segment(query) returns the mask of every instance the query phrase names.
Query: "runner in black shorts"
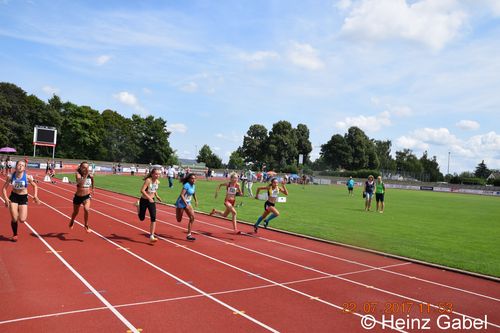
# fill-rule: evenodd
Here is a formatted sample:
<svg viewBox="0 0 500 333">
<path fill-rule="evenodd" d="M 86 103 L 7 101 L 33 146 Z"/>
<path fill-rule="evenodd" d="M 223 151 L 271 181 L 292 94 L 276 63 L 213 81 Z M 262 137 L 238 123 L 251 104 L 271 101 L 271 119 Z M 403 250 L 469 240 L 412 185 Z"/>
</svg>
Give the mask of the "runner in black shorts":
<svg viewBox="0 0 500 333">
<path fill-rule="evenodd" d="M 15 172 L 7 175 L 7 180 L 3 187 L 3 195 L 5 202 L 5 206 L 10 209 L 11 219 L 11 227 L 14 235 L 10 239 L 15 242 L 18 240 L 18 222 L 23 223 L 26 221 L 28 213 L 28 185 L 31 184 L 34 188 L 34 201 L 39 204 L 38 193 L 38 188 L 32 177 L 27 175 L 26 170 L 26 161 L 18 161 L 16 164 Z M 7 197 L 7 189 L 10 184 L 14 187 L 9 197 Z"/>
<path fill-rule="evenodd" d="M 161 199 L 158 194 L 159 180 L 161 173 L 160 169 L 156 168 L 152 168 L 148 174 L 144 179 L 143 185 L 141 189 L 141 197 L 137 205 L 138 207 L 138 216 L 140 221 L 144 221 L 146 212 L 146 208 L 149 212 L 150 218 L 150 242 L 156 242 L 157 238 L 155 237 L 156 217 L 156 206 L 155 199 L 161 202 Z"/>
<path fill-rule="evenodd" d="M 80 207 L 83 203 L 84 209 L 84 227 L 89 234 L 91 230 L 88 224 L 88 215 L 90 208 L 90 199 L 94 192 L 94 180 L 93 176 L 89 174 L 89 166 L 87 162 L 82 162 L 78 168 L 75 176 L 76 178 L 77 187 L 76 192 L 73 199 L 73 211 L 69 225 L 70 230 L 72 227 L 73 229 L 74 221 L 79 212 Z"/>
<path fill-rule="evenodd" d="M 264 213 L 259 217 L 257 221 L 254 225 L 254 230 L 256 234 L 259 226 L 263 219 L 265 223 L 264 226 L 266 228 L 271 220 L 279 216 L 279 211 L 275 208 L 275 204 L 277 199 L 280 192 L 288 196 L 288 192 L 285 185 L 285 181 L 282 182 L 282 187 L 279 187 L 277 178 L 272 178 L 271 183 L 267 186 L 258 188 L 256 194 L 255 198 L 258 199 L 259 192 L 262 190 L 267 190 L 267 194 L 268 198 L 264 205 Z M 272 214 L 266 219 L 270 212 Z"/>
</svg>

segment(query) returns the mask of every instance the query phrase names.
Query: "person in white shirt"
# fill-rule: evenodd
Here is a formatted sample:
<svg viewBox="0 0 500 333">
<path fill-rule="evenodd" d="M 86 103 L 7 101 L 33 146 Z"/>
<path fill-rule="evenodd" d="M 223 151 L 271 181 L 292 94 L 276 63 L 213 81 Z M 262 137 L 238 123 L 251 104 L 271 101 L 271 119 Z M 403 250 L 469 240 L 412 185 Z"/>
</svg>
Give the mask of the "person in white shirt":
<svg viewBox="0 0 500 333">
<path fill-rule="evenodd" d="M 248 170 L 246 174 L 247 181 L 246 182 L 246 187 L 248 192 L 248 196 L 251 197 L 253 197 L 252 186 L 253 188 L 253 183 L 256 179 L 255 173 L 253 171 L 249 170 Z"/>
<path fill-rule="evenodd" d="M 169 184 L 169 188 L 173 188 L 174 180 L 175 177 L 177 172 L 173 166 L 169 166 L 169 167 L 167 171 L 167 175 Z"/>
</svg>

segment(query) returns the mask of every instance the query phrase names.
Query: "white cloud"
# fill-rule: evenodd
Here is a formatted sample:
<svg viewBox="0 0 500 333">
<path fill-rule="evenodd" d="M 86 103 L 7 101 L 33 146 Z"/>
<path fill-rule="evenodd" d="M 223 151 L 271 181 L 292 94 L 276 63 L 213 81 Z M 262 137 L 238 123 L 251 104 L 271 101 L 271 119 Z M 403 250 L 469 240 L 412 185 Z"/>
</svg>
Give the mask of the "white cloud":
<svg viewBox="0 0 500 333">
<path fill-rule="evenodd" d="M 380 98 L 376 97 L 371 97 L 370 101 L 371 101 L 372 104 L 376 106 L 380 105 L 381 101 Z"/>
<path fill-rule="evenodd" d="M 422 151 L 430 149 L 431 145 L 444 146 L 448 149 L 454 152 L 458 152 L 460 149 L 460 154 L 465 155 L 467 151 L 459 148 L 463 146 L 461 141 L 454 136 L 447 128 L 440 128 L 436 129 L 430 128 L 422 128 L 413 131 L 409 134 L 398 138 L 395 142 L 397 148 L 402 149 L 408 148 Z"/>
<path fill-rule="evenodd" d="M 450 145 L 459 144 L 460 140 L 456 138 L 456 136 L 450 133 L 450 131 L 446 128 L 440 128 L 436 129 L 430 128 L 417 129 L 419 130 L 414 131 L 412 136 L 417 139 L 427 143 L 431 143 L 437 145 Z"/>
<path fill-rule="evenodd" d="M 480 128 L 480 124 L 478 122 L 470 120 L 462 120 L 458 122 L 457 121 L 456 126 L 463 130 L 476 130 Z"/>
<path fill-rule="evenodd" d="M 466 145 L 467 146 L 478 154 L 485 153 L 489 155 L 496 155 L 496 158 L 500 159 L 500 135 L 495 133 L 496 132 L 492 131 L 485 134 L 479 135 L 474 136 L 467 140 Z"/>
<path fill-rule="evenodd" d="M 221 133 L 216 133 L 215 136 L 216 138 L 231 142 L 236 143 L 241 143 L 243 139 L 243 135 L 235 132 L 233 132 L 225 134 Z"/>
<path fill-rule="evenodd" d="M 280 58 L 279 54 L 273 51 L 255 51 L 257 52 L 249 53 L 240 53 L 238 57 L 243 61 L 249 63 L 251 67 L 258 68 L 264 67 L 265 63 L 269 61 L 275 60 Z"/>
<path fill-rule="evenodd" d="M 134 94 L 124 91 L 118 93 L 113 95 L 113 97 L 119 101 L 120 103 L 124 104 L 133 108 L 137 111 L 144 115 L 145 114 L 147 113 L 147 110 L 143 107 L 140 104 L 138 100 Z"/>
<path fill-rule="evenodd" d="M 336 3 L 336 7 L 340 9 L 341 10 L 345 10 L 349 8 L 352 4 L 351 0 L 340 0 Z"/>
<path fill-rule="evenodd" d="M 494 16 L 500 16 L 500 1 L 496 0 L 482 0 L 492 11 Z"/>
<path fill-rule="evenodd" d="M 367 132 L 374 132 L 378 131 L 383 128 L 391 125 L 390 114 L 389 112 L 385 111 L 376 116 L 366 116 L 362 115 L 354 117 L 346 117 L 343 121 L 339 121 L 334 124 L 338 129 L 345 130 L 352 126 L 356 126 Z"/>
<path fill-rule="evenodd" d="M 400 148 L 401 149 L 407 149 L 405 148 L 411 149 L 426 150 L 430 147 L 427 143 L 423 142 L 420 140 L 410 136 L 402 136 L 397 139 L 396 140 L 396 146 Z"/>
<path fill-rule="evenodd" d="M 408 4 L 406 0 L 363 0 L 354 6 L 346 19 L 342 28 L 342 33 L 359 37 L 363 39 L 376 41 L 387 39 L 398 38 L 420 42 L 435 50 L 441 49 L 458 35 L 461 28 L 465 26 L 467 17 L 456 0 L 424 0 L 412 2 Z"/>
<path fill-rule="evenodd" d="M 109 61 L 112 57 L 108 55 L 103 55 L 99 56 L 96 60 L 96 61 L 99 66 L 103 65 Z"/>
<path fill-rule="evenodd" d="M 149 95 L 151 95 L 153 93 L 151 89 L 144 87 L 142 90 L 144 94 Z"/>
<path fill-rule="evenodd" d="M 414 131 L 408 135 L 399 137 L 395 142 L 398 149 L 402 149 L 407 148 L 421 150 L 428 150 L 432 145 L 446 148 L 445 151 L 450 151 L 455 158 L 460 158 L 473 159 L 477 161 L 486 160 L 494 167 L 500 166 L 500 135 L 493 131 L 484 134 L 473 136 L 465 140 L 458 139 L 445 128 L 434 129 L 430 128 L 422 128 Z M 441 150 L 435 147 L 434 150 Z"/>
<path fill-rule="evenodd" d="M 413 112 L 411 108 L 407 106 L 394 106 L 388 105 L 387 108 L 391 115 L 394 115 L 400 117 L 408 117 L 413 115 Z"/>
<path fill-rule="evenodd" d="M 167 123 L 167 130 L 173 133 L 182 133 L 182 134 L 187 132 L 187 127 L 185 124 L 179 123 L 173 123 L 169 125 Z"/>
<path fill-rule="evenodd" d="M 296 42 L 292 42 L 291 48 L 288 53 L 288 59 L 294 64 L 300 67 L 311 70 L 318 70 L 324 68 L 324 64 L 321 60 L 318 55 L 318 51 L 308 44 L 301 44 Z"/>
<path fill-rule="evenodd" d="M 197 91 L 198 91 L 198 84 L 195 82 L 191 81 L 181 86 L 180 89 L 185 92 L 189 93 L 193 93 Z"/>
<path fill-rule="evenodd" d="M 44 92 L 48 95 L 53 96 L 51 95 L 57 94 L 61 91 L 59 90 L 61 89 L 57 88 L 47 85 L 46 85 L 42 87 L 43 92 Z"/>
<path fill-rule="evenodd" d="M 134 106 L 138 104 L 138 101 L 136 97 L 131 93 L 124 91 L 114 94 L 113 97 L 118 100 L 122 103 L 130 106 Z"/>
</svg>

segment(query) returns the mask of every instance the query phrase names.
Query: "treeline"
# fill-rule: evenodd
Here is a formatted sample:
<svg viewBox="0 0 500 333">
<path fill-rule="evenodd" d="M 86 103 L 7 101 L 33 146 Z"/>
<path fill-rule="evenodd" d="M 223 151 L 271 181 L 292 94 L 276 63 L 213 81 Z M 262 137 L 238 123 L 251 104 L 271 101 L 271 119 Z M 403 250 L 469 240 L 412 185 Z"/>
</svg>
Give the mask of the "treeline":
<svg viewBox="0 0 500 333">
<path fill-rule="evenodd" d="M 474 172 L 469 172 L 467 171 L 460 174 L 448 175 L 445 178 L 446 181 L 452 184 L 478 185 L 489 185 L 500 186 L 500 170 L 490 170 L 484 161 L 478 164 Z M 497 175 L 496 179 L 495 177 L 488 178 L 491 174 L 495 174 Z"/>
<path fill-rule="evenodd" d="M 313 167 L 317 170 L 349 170 L 353 171 L 360 170 L 372 170 L 376 171 L 381 170 L 396 175 L 411 175 L 411 177 L 421 180 L 432 181 L 440 181 L 444 179 L 443 175 L 439 170 L 439 165 L 435 155 L 430 159 L 426 150 L 420 158 L 415 155 L 411 149 L 405 149 L 395 152 L 395 158 L 392 157 L 391 152 L 392 142 L 389 140 L 383 141 L 371 139 L 358 127 L 350 127 L 344 135 L 337 134 L 333 135 L 329 141 L 321 146 L 320 158 L 316 160 Z"/>
<path fill-rule="evenodd" d="M 302 155 L 303 161 L 302 167 L 307 171 L 311 165 L 310 154 L 312 150 L 312 145 L 309 139 L 309 128 L 304 124 L 299 124 L 294 129 L 289 121 L 279 121 L 273 125 L 269 132 L 265 126 L 258 124 L 251 125 L 243 139 L 242 146 L 232 153 L 229 159 L 228 167 L 232 169 L 240 169 L 249 164 L 256 170 L 271 170 L 298 173 L 299 155 Z"/>
<path fill-rule="evenodd" d="M 395 152 L 396 158 L 391 157 L 391 140 L 383 141 L 371 139 L 358 127 L 350 127 L 345 135 L 336 134 L 326 143 L 321 146 L 320 157 L 312 163 L 310 156 L 312 145 L 309 139 L 309 130 L 306 125 L 300 124 L 295 128 L 287 121 L 279 121 L 268 131 L 265 126 L 257 124 L 251 125 L 243 139 L 242 145 L 230 155 L 228 168 L 239 169 L 250 163 L 257 170 L 261 170 L 264 165 L 267 170 L 273 170 L 285 172 L 298 172 L 298 155 L 303 154 L 303 164 L 300 168 L 302 172 L 309 173 L 313 170 L 325 171 L 331 175 L 349 174 L 353 175 L 378 174 L 380 170 L 390 171 L 394 174 L 407 173 L 429 181 L 436 181 L 443 180 L 436 157 L 429 158 L 426 151 L 419 159 L 410 149 Z"/>
<path fill-rule="evenodd" d="M 88 106 L 80 106 L 70 102 L 62 102 L 56 94 L 46 103 L 33 95 L 29 95 L 16 85 L 9 83 L 0 83 L 0 146 L 13 146 L 22 155 L 31 155 L 33 148 L 33 128 L 37 125 L 57 127 L 58 132 L 56 156 L 62 158 L 115 161 L 134 163 L 178 164 L 178 159 L 169 142 L 170 133 L 166 128 L 166 120 L 152 116 L 144 117 L 137 115 L 127 118 L 112 110 L 97 111 Z M 426 150 L 419 158 L 409 148 L 395 152 L 395 159 L 391 153 L 392 141 L 370 139 L 359 127 L 351 127 L 344 135 L 336 134 L 327 142 L 321 146 L 320 156 L 315 162 L 311 161 L 310 155 L 313 148 L 309 138 L 310 133 L 306 124 L 299 124 L 294 128 L 289 121 L 277 121 L 269 131 L 265 126 L 258 124 L 251 125 L 243 139 L 242 145 L 231 154 L 227 165 L 223 165 L 221 158 L 212 152 L 208 145 L 203 145 L 198 153 L 197 160 L 212 168 L 242 169 L 248 167 L 258 170 L 270 170 L 295 173 L 302 172 L 309 174 L 314 170 L 321 170 L 333 175 L 347 174 L 358 175 L 367 173 L 378 174 L 383 170 L 393 174 L 409 174 L 418 179 L 420 175 L 426 175 L 419 180 L 440 181 L 445 179 L 440 172 L 436 157 L 429 157 Z M 478 182 L 483 183 L 490 173 L 483 161 L 474 174 L 447 175 L 446 180 L 452 182 Z M 52 150 L 48 147 L 37 147 L 38 155 L 51 156 Z M 302 154 L 302 165 L 298 162 Z"/>
<path fill-rule="evenodd" d="M 16 85 L 9 83 L 0 83 L 0 144 L 14 146 L 20 155 L 31 155 L 33 148 L 33 130 L 36 125 L 56 127 L 58 131 L 56 157 L 67 158 L 129 162 L 169 164 L 178 162 L 168 140 L 170 134 L 166 128 L 166 120 L 152 116 L 144 117 L 137 115 L 127 118 L 112 110 L 97 111 L 88 106 L 81 106 L 68 102 L 62 102 L 59 97 L 55 95 L 46 103 L 33 95 L 29 95 Z M 38 155 L 52 156 L 52 149 L 46 147 L 37 147 Z"/>
</svg>

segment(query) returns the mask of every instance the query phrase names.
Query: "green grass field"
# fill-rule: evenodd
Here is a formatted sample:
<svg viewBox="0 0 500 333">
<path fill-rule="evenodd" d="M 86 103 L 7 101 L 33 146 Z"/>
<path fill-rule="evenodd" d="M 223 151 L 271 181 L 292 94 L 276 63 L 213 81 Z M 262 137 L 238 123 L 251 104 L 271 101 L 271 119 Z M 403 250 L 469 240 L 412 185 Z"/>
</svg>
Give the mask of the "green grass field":
<svg viewBox="0 0 500 333">
<path fill-rule="evenodd" d="M 286 203 L 278 203 L 277 207 L 281 215 L 270 223 L 271 227 L 343 243 L 376 250 L 479 273 L 500 277 L 500 198 L 472 195 L 403 190 L 389 190 L 386 196 L 386 208 L 384 214 L 373 212 L 365 212 L 360 189 L 355 189 L 354 197 L 347 197 L 347 190 L 342 186 L 288 185 L 289 195 Z M 101 176 L 96 175 L 96 186 L 127 194 L 138 196 L 143 178 L 120 175 Z M 196 183 L 200 211 L 209 212 L 212 208 L 223 209 L 223 190 L 218 199 L 214 199 L 215 188 L 220 182 L 200 180 Z M 263 201 L 245 197 L 236 199 L 244 204 L 238 210 L 238 219 L 254 223 L 263 210 Z M 169 189 L 167 180 L 162 178 L 159 193 L 164 202 L 173 204 L 180 193 L 181 185 L 177 180 L 173 189 Z M 254 193 L 258 185 L 254 184 Z"/>
</svg>

